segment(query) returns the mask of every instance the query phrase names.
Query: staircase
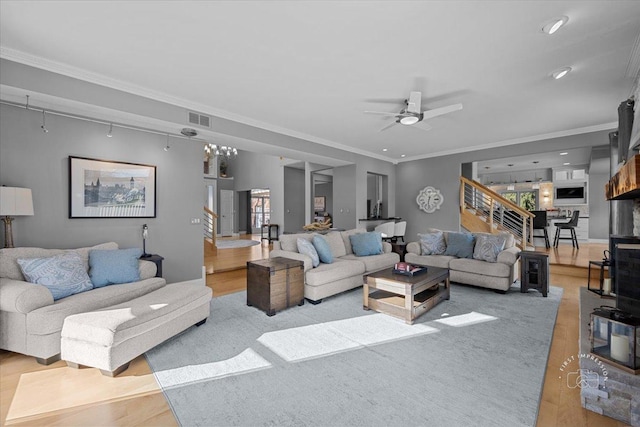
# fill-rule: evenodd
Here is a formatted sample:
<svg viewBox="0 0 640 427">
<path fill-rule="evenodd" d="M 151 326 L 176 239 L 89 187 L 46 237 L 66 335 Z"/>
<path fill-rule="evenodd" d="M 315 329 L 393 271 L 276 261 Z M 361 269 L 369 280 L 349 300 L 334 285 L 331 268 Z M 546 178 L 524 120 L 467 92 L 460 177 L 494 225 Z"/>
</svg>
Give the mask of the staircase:
<svg viewBox="0 0 640 427">
<path fill-rule="evenodd" d="M 470 232 L 484 232 L 493 233 L 508 232 L 514 236 L 518 247 L 524 250 L 533 247 L 533 219 L 535 215 L 506 199 L 482 184 L 464 177 L 460 177 L 460 210 L 461 226 Z"/>
<path fill-rule="evenodd" d="M 218 215 L 205 206 L 204 207 L 204 240 L 205 256 L 209 251 L 214 253 L 217 251 L 216 244 L 217 222 Z"/>
</svg>

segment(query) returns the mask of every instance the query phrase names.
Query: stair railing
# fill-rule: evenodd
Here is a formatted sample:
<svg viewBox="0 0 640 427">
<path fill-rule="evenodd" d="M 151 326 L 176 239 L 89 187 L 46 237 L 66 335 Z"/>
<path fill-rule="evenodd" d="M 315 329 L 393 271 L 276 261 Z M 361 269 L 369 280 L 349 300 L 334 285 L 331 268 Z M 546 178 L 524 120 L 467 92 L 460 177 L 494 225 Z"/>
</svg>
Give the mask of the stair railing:
<svg viewBox="0 0 640 427">
<path fill-rule="evenodd" d="M 204 236 L 205 240 L 211 241 L 212 246 L 215 247 L 216 245 L 217 221 L 218 216 L 215 212 L 211 211 L 208 207 L 204 206 L 204 219 L 203 223 L 204 227 Z"/>
<path fill-rule="evenodd" d="M 462 226 L 470 231 L 477 231 L 495 233 L 508 232 L 515 236 L 517 246 L 524 250 L 529 245 L 533 246 L 533 219 L 535 215 L 510 201 L 482 184 L 464 177 L 460 177 L 461 184 L 460 189 L 460 210 Z"/>
</svg>

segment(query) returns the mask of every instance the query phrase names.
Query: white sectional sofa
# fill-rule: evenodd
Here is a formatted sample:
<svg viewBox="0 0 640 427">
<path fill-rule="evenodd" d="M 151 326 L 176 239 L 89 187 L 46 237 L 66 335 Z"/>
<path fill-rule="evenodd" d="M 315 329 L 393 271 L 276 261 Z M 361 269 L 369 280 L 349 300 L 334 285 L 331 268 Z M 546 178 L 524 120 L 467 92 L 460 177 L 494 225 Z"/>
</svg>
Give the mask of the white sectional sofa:
<svg viewBox="0 0 640 427">
<path fill-rule="evenodd" d="M 320 303 L 322 299 L 363 285 L 363 275 L 375 271 L 391 267 L 400 260 L 399 254 L 393 252 L 390 243 L 382 242 L 383 253 L 375 255 L 359 256 L 354 254 L 350 239 L 351 235 L 367 232 L 361 228 L 345 231 L 333 231 L 322 235 L 328 244 L 334 259 L 332 263 L 320 263 L 317 267 L 313 268 L 311 256 L 298 252 L 297 239 L 301 238 L 310 241 L 319 233 L 284 234 L 279 236 L 279 241 L 274 241 L 270 257 L 283 257 L 303 261 L 305 274 L 304 297 L 312 303 Z"/>
<path fill-rule="evenodd" d="M 93 249 L 118 249 L 118 245 L 112 242 L 91 247 L 69 250 L 33 248 L 10 248 L 0 249 L 0 348 L 6 350 L 34 356 L 39 363 L 44 364 L 52 363 L 60 359 L 61 343 L 61 332 L 65 318 L 71 315 L 100 309 L 126 302 L 166 286 L 166 280 L 156 276 L 156 264 L 149 261 L 139 261 L 140 280 L 135 282 L 102 287 L 75 294 L 55 301 L 50 291 L 44 286 L 25 281 L 17 262 L 18 258 L 39 258 L 50 257 L 72 251 L 78 253 L 85 262 L 88 271 L 89 251 Z"/>
<path fill-rule="evenodd" d="M 489 262 L 484 260 L 472 258 L 464 258 L 443 254 L 424 254 L 420 240 L 408 243 L 406 249 L 405 261 L 409 263 L 450 269 L 450 280 L 454 282 L 489 288 L 503 293 L 507 291 L 518 276 L 518 262 L 520 251 L 515 245 L 515 241 L 512 235 L 505 233 L 505 239 L 504 248 L 497 254 L 495 262 Z M 477 243 L 479 236 L 496 236 L 488 233 L 471 233 Z M 443 231 L 445 242 L 448 243 L 450 231 Z M 437 232 L 441 230 L 430 229 L 429 232 Z"/>
</svg>

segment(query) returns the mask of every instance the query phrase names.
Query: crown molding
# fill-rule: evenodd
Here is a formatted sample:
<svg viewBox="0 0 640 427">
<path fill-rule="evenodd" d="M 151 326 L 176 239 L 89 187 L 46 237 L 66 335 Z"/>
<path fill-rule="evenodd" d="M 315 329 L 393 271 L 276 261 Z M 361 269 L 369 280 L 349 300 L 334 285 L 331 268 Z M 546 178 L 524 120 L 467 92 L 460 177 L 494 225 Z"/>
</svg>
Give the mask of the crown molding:
<svg viewBox="0 0 640 427">
<path fill-rule="evenodd" d="M 0 46 L 0 58 L 5 59 L 25 65 L 117 90 L 187 109 L 258 128 L 268 131 L 304 140 L 337 149 L 391 163 L 395 163 L 394 159 L 332 141 L 263 122 L 247 117 L 171 95 L 100 74 L 59 62 L 26 53 L 18 50 Z"/>
<path fill-rule="evenodd" d="M 579 128 L 525 137 L 484 144 L 471 147 L 442 151 L 398 160 L 398 163 L 403 163 L 405 162 L 449 155 L 465 153 L 513 145 L 556 138 L 595 132 L 599 131 L 616 129 L 618 126 L 618 122 L 611 122 L 602 124 Z"/>
</svg>

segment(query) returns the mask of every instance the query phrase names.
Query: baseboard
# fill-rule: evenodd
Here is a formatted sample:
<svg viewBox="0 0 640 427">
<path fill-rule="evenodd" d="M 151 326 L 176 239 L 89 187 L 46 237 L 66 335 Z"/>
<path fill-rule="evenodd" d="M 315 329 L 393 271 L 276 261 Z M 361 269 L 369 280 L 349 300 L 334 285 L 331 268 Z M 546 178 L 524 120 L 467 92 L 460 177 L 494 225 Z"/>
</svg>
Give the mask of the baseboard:
<svg viewBox="0 0 640 427">
<path fill-rule="evenodd" d="M 609 243 L 609 240 L 607 239 L 589 239 L 589 243 Z"/>
</svg>

